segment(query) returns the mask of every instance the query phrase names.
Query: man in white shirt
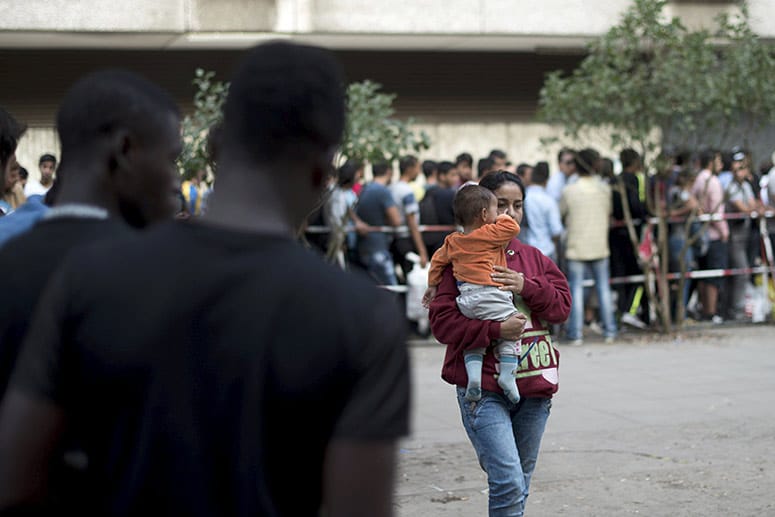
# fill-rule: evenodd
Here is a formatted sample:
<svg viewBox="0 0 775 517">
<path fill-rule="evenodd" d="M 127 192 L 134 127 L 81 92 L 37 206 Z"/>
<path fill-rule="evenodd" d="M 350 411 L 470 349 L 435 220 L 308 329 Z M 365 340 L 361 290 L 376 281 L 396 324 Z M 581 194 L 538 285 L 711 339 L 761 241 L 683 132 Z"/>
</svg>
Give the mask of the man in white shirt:
<svg viewBox="0 0 775 517">
<path fill-rule="evenodd" d="M 560 201 L 564 187 L 571 182 L 571 178 L 576 174 L 575 155 L 575 151 L 569 148 L 562 148 L 558 154 L 558 164 L 559 170 L 550 176 L 546 188 L 547 193 L 551 196 L 558 202 Z"/>
<path fill-rule="evenodd" d="M 55 170 L 56 172 L 57 161 L 55 156 L 47 153 L 42 155 L 39 160 L 40 181 L 29 180 L 25 186 L 24 191 L 26 197 L 30 197 L 36 195 L 44 196 L 53 185 Z"/>
</svg>

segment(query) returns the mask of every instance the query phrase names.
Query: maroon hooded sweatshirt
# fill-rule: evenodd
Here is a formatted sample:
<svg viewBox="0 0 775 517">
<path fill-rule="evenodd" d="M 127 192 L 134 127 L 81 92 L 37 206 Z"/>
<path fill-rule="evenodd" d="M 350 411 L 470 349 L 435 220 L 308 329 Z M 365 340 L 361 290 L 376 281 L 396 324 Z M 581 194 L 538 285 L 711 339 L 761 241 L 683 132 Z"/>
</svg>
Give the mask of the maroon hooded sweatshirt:
<svg viewBox="0 0 775 517">
<path fill-rule="evenodd" d="M 522 354 L 517 372 L 517 381 L 520 394 L 524 397 L 551 397 L 558 389 L 559 352 L 553 347 L 549 333 L 549 325 L 563 322 L 569 317 L 571 306 L 571 296 L 567 279 L 554 263 L 537 249 L 513 239 L 506 249 L 507 266 L 511 269 L 523 273 L 525 280 L 521 295 L 515 295 L 515 303 L 518 310 L 527 316 L 528 320 L 522 338 Z M 447 346 L 441 377 L 448 383 L 462 387 L 468 385 L 463 352 L 472 348 L 488 348 L 484 358 L 482 374 L 482 386 L 485 390 L 502 393 L 496 378 L 496 363 L 491 345 L 492 341 L 500 337 L 500 322 L 468 319 L 460 313 L 455 300 L 459 293 L 452 270 L 449 266 L 444 273 L 436 295 L 430 306 L 430 321 L 433 334 L 439 341 Z"/>
</svg>

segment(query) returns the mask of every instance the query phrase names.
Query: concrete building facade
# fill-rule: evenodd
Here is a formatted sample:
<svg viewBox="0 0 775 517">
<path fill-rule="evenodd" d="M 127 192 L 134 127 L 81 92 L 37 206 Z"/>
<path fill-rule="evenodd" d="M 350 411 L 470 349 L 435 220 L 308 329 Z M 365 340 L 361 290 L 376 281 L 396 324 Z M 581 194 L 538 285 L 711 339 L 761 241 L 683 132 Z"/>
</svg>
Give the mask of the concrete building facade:
<svg viewBox="0 0 775 517">
<path fill-rule="evenodd" d="M 434 146 L 423 155 L 446 160 L 465 150 L 478 157 L 497 147 L 507 151 L 514 161 L 552 160 L 555 148 L 540 146 L 541 137 L 559 135 L 559 129 L 535 122 L 538 94 L 546 72 L 558 69 L 571 70 L 583 57 L 586 44 L 614 24 L 632 0 L 545 0 L 536 3 L 517 0 L 395 0 L 387 4 L 370 0 L 135 0 L 123 3 L 104 0 L 0 0 L 0 65 L 4 74 L 0 86 L 0 104 L 29 124 L 30 131 L 19 147 L 19 161 L 35 175 L 38 154 L 58 150 L 52 124 L 57 104 L 65 90 L 78 76 L 101 67 L 125 67 L 143 74 L 171 91 L 184 109 L 190 108 L 192 93 L 191 80 L 196 67 L 215 70 L 219 78 L 226 78 L 243 49 L 268 39 L 285 38 L 327 46 L 340 56 L 350 81 L 369 79 L 382 83 L 385 91 L 397 93 L 397 116 L 413 116 L 432 138 Z M 734 1 L 692 1 L 672 1 L 664 14 L 681 16 L 689 26 L 709 25 L 717 13 L 739 9 Z M 775 25 L 767 22 L 775 15 L 775 5 L 769 0 L 750 0 L 749 7 L 753 29 L 763 37 L 775 39 Z M 605 149 L 605 137 L 591 143 Z"/>
</svg>

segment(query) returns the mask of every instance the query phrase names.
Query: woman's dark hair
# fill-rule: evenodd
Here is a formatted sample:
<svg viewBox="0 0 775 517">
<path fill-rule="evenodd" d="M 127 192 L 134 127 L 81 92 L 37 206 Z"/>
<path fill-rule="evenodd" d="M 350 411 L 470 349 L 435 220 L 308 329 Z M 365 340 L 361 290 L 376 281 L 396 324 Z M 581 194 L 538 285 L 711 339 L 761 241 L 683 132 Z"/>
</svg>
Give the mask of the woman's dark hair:
<svg viewBox="0 0 775 517">
<path fill-rule="evenodd" d="M 337 185 L 341 187 L 353 186 L 357 172 L 363 167 L 363 163 L 357 160 L 349 159 L 344 164 L 339 167 L 337 177 Z"/>
<path fill-rule="evenodd" d="M 479 180 L 479 185 L 493 192 L 502 186 L 505 182 L 512 182 L 516 184 L 520 187 L 524 199 L 526 194 L 524 185 L 521 179 L 516 175 L 510 172 L 502 170 L 492 172 L 487 174 Z"/>
</svg>

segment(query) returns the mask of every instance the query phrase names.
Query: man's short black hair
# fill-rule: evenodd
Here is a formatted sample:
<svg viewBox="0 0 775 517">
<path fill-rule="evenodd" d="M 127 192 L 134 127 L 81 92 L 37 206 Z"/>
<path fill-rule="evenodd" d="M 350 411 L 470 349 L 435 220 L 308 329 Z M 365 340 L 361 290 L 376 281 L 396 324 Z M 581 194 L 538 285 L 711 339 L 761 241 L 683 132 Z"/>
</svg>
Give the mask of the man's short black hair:
<svg viewBox="0 0 775 517">
<path fill-rule="evenodd" d="M 561 162 L 564 155 L 569 154 L 573 157 L 575 157 L 576 153 L 577 152 L 573 149 L 568 147 L 564 147 L 558 152 L 557 159 L 558 163 Z"/>
<path fill-rule="evenodd" d="M 474 223 L 481 213 L 483 209 L 487 209 L 495 195 L 489 189 L 476 185 L 467 185 L 462 188 L 456 193 L 453 206 L 456 223 L 461 226 L 465 226 Z"/>
<path fill-rule="evenodd" d="M 723 171 L 731 171 L 733 162 L 733 153 L 730 151 L 721 153 L 723 163 L 722 168 Z"/>
<path fill-rule="evenodd" d="M 455 160 L 455 165 L 458 165 L 462 163 L 466 164 L 469 167 L 473 167 L 473 159 L 472 155 L 466 152 L 465 152 L 458 155 Z"/>
<path fill-rule="evenodd" d="M 417 157 L 412 155 L 407 155 L 399 158 L 399 171 L 401 175 L 407 170 L 415 166 L 419 161 Z"/>
<path fill-rule="evenodd" d="M 585 176 L 586 175 L 593 175 L 597 172 L 596 168 L 600 158 L 600 154 L 595 150 L 591 148 L 586 148 L 576 153 L 575 158 L 576 169 L 579 175 Z"/>
<path fill-rule="evenodd" d="M 431 160 L 426 160 L 422 162 L 422 169 L 426 178 L 432 177 L 433 173 L 438 171 L 438 165 L 435 161 Z"/>
<path fill-rule="evenodd" d="M 719 154 L 717 150 L 709 148 L 703 148 L 699 153 L 698 157 L 700 169 L 710 169 L 715 158 L 717 154 Z"/>
<path fill-rule="evenodd" d="M 88 74 L 77 81 L 68 91 L 61 102 L 57 116 L 57 129 L 62 147 L 62 155 L 89 148 L 103 138 L 120 129 L 128 130 L 139 138 L 154 140 L 159 133 L 155 128 L 165 127 L 166 119 L 170 114 L 179 115 L 179 109 L 170 95 L 157 85 L 132 72 L 119 69 L 107 69 Z"/>
<path fill-rule="evenodd" d="M 271 163 L 280 160 L 324 152 L 332 152 L 341 140 L 345 119 L 345 105 L 344 82 L 340 66 L 331 52 L 321 48 L 282 41 L 273 41 L 256 46 L 247 53 L 233 76 L 224 109 L 223 137 L 230 150 L 239 150 L 247 158 L 260 163 Z"/>
<path fill-rule="evenodd" d="M 455 168 L 455 164 L 449 161 L 443 161 L 438 164 L 438 174 L 441 175 L 447 175 L 451 170 Z"/>
<path fill-rule="evenodd" d="M 492 170 L 495 166 L 495 162 L 492 158 L 488 157 L 487 158 L 483 158 L 478 161 L 477 165 L 478 175 L 481 177 L 488 171 Z"/>
<path fill-rule="evenodd" d="M 389 162 L 377 162 L 372 165 L 372 173 L 373 177 L 383 177 L 391 171 L 392 167 Z"/>
<path fill-rule="evenodd" d="M 499 149 L 494 149 L 489 152 L 488 158 L 495 159 L 501 159 L 505 160 L 507 156 L 505 152 Z"/>
<path fill-rule="evenodd" d="M 57 161 L 56 157 L 52 154 L 48 153 L 41 155 L 39 159 L 39 165 L 41 165 L 46 162 L 51 162 L 55 164 L 56 166 Z"/>
<path fill-rule="evenodd" d="M 602 158 L 599 163 L 600 163 L 599 169 L 598 174 L 599 172 L 600 177 L 606 180 L 610 180 L 615 177 L 614 170 L 614 166 L 613 161 L 609 158 Z"/>
<path fill-rule="evenodd" d="M 636 164 L 640 161 L 640 156 L 638 152 L 631 148 L 626 148 L 621 151 L 619 156 L 622 167 L 625 170 L 630 167 Z"/>
<path fill-rule="evenodd" d="M 5 169 L 8 159 L 15 153 L 19 140 L 26 130 L 26 126 L 20 123 L 4 109 L 0 107 L 0 177 Z"/>
<path fill-rule="evenodd" d="M 549 164 L 545 161 L 539 161 L 534 167 L 531 179 L 532 183 L 544 185 L 546 183 L 549 177 Z"/>
<path fill-rule="evenodd" d="M 534 168 L 532 166 L 528 164 L 523 162 L 518 165 L 516 169 L 516 174 L 523 178 L 524 178 L 525 174 L 526 169 Z"/>
</svg>

